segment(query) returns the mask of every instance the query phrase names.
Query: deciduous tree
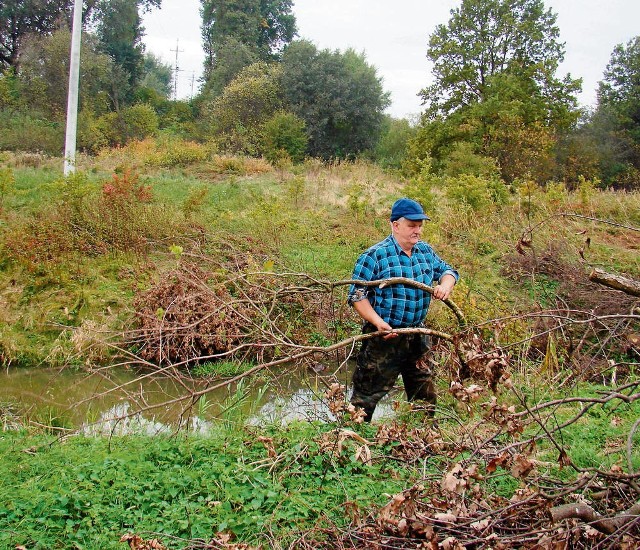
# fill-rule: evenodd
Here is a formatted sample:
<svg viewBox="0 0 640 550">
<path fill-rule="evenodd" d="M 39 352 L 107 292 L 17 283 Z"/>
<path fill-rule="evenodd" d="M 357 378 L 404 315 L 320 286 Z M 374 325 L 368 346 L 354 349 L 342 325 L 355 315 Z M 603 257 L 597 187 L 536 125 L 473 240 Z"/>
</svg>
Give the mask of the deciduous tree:
<svg viewBox="0 0 640 550">
<path fill-rule="evenodd" d="M 451 11 L 451 18 L 447 25 L 439 25 L 430 39 L 428 56 L 434 63 L 435 82 L 420 92 L 427 107 L 423 123 L 438 137 L 430 138 L 432 150 L 426 152 L 440 165 L 457 142 L 466 141 L 473 143 L 477 152 L 499 160 L 503 177 L 509 181 L 526 173 L 542 182 L 552 174 L 553 145 L 558 135 L 573 128 L 578 116 L 576 95 L 581 83 L 567 75 L 561 80 L 555 75 L 564 56 L 564 45 L 558 42 L 559 33 L 555 14 L 546 9 L 542 0 L 463 0 L 461 6 Z M 536 151 L 509 148 L 506 143 L 517 134 L 520 146 L 534 149 L 544 142 L 544 150 Z M 527 153 L 527 162 L 519 162 L 517 156 Z M 526 139 L 530 132 L 538 137 L 531 140 Z"/>
<path fill-rule="evenodd" d="M 592 122 L 592 131 L 599 135 L 599 143 L 607 149 L 607 154 L 602 154 L 602 168 L 605 181 L 625 187 L 640 187 L 640 35 L 625 44 L 620 44 L 615 47 L 598 88 L 598 106 Z"/>
<path fill-rule="evenodd" d="M 243 69 L 237 77 L 226 87 L 221 95 L 205 103 L 202 108 L 204 118 L 207 124 L 207 133 L 214 136 L 215 141 L 224 149 L 230 152 L 250 154 L 257 154 L 261 137 L 261 126 L 282 107 L 282 93 L 279 86 L 281 66 L 259 62 Z"/>
<path fill-rule="evenodd" d="M 3 0 L 0 4 L 0 69 L 17 66 L 20 50 L 24 39 L 28 34 L 33 33 L 40 35 L 48 35 L 58 28 L 67 15 L 73 2 L 69 0 Z"/>
<path fill-rule="evenodd" d="M 272 61 L 287 43 L 291 41 L 296 33 L 295 17 L 292 13 L 293 0 L 201 0 L 202 30 L 203 43 L 206 57 L 205 62 L 205 80 L 215 79 L 215 91 L 219 92 L 242 68 L 258 60 Z"/>
<path fill-rule="evenodd" d="M 95 26 L 101 49 L 110 56 L 121 69 L 126 77 L 127 84 L 126 89 L 121 89 L 112 94 L 115 109 L 119 108 L 122 101 L 131 102 L 136 87 L 143 74 L 144 66 L 144 46 L 142 39 L 144 32 L 141 22 L 140 12 L 160 7 L 162 0 L 99 0 L 92 12 L 92 21 Z"/>
<path fill-rule="evenodd" d="M 309 138 L 309 154 L 325 158 L 345 158 L 375 147 L 381 131 L 383 120 L 383 112 L 389 102 L 389 95 L 383 91 L 382 82 L 373 66 L 368 64 L 364 55 L 351 50 L 344 52 L 325 50 L 319 51 L 311 42 L 299 41 L 291 44 L 283 53 L 283 67 L 282 88 L 290 109 L 305 121 Z"/>
</svg>

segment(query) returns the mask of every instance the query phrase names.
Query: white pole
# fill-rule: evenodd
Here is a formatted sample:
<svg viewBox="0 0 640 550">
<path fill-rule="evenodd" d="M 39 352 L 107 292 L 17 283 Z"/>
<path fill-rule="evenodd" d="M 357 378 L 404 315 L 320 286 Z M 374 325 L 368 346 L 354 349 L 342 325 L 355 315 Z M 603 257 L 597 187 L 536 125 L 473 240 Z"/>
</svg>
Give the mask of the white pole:
<svg viewBox="0 0 640 550">
<path fill-rule="evenodd" d="M 74 5 L 70 61 L 69 83 L 67 113 L 64 165 L 64 175 L 66 176 L 75 171 L 76 140 L 77 128 L 78 102 L 79 75 L 80 69 L 80 57 L 82 22 L 82 0 L 74 0 Z"/>
</svg>

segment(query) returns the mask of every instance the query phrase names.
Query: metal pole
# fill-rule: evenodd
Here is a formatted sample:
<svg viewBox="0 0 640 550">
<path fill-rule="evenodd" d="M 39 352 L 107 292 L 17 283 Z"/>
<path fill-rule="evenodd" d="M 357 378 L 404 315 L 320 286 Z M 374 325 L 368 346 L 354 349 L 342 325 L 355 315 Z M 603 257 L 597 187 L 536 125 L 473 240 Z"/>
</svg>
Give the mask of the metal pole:
<svg viewBox="0 0 640 550">
<path fill-rule="evenodd" d="M 77 128 L 78 102 L 79 75 L 80 69 L 80 57 L 82 22 L 82 0 L 74 0 L 74 7 L 72 29 L 68 98 L 64 164 L 64 175 L 66 176 L 75 171 L 76 140 Z"/>
</svg>

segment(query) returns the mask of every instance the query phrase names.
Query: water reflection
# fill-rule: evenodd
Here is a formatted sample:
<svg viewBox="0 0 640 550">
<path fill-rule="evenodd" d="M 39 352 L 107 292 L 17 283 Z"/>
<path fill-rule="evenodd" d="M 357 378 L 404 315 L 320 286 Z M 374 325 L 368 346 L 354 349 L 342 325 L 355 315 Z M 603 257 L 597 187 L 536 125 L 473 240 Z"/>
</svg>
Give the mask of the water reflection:
<svg viewBox="0 0 640 550">
<path fill-rule="evenodd" d="M 121 435 L 135 433 L 150 435 L 174 432 L 179 429 L 186 429 L 199 434 L 208 433 L 216 422 L 242 421 L 254 425 L 269 423 L 286 423 L 296 420 L 310 420 L 328 422 L 335 420 L 323 398 L 324 391 L 334 381 L 347 385 L 351 375 L 351 366 L 344 365 L 326 373 L 317 373 L 298 368 L 267 373 L 238 383 L 212 390 L 199 399 L 193 399 L 191 395 L 213 385 L 211 381 L 180 376 L 141 374 L 129 369 L 105 368 L 90 372 L 67 369 L 14 369 L 0 373 L 0 404 L 8 403 L 27 419 L 44 425 L 77 428 L 88 435 Z M 377 408 L 374 418 L 392 415 L 391 399 L 387 398 Z"/>
</svg>

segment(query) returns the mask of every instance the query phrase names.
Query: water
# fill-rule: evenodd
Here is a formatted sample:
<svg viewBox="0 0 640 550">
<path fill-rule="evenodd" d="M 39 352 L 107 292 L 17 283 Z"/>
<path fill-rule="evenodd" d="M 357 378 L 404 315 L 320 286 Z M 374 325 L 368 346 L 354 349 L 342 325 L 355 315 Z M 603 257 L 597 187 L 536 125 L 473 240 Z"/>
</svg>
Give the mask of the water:
<svg viewBox="0 0 640 550">
<path fill-rule="evenodd" d="M 186 428 L 197 433 L 207 433 L 215 422 L 232 422 L 241 420 L 254 425 L 276 422 L 285 423 L 295 419 L 318 420 L 328 422 L 334 420 L 322 395 L 331 383 L 338 382 L 346 386 L 351 377 L 352 365 L 348 364 L 318 373 L 300 368 L 283 369 L 276 372 L 264 372 L 236 383 L 210 390 L 198 398 L 198 393 L 219 384 L 219 380 L 194 379 L 183 375 L 141 373 L 132 369 L 105 367 L 89 372 L 67 369 L 34 368 L 30 369 L 8 369 L 0 374 L 0 412 L 9 405 L 20 417 L 40 425 L 81 430 L 88 434 L 120 435 L 130 433 L 156 434 L 171 433 Z M 374 418 L 391 415 L 391 399 L 386 399 L 379 405 Z"/>
</svg>

